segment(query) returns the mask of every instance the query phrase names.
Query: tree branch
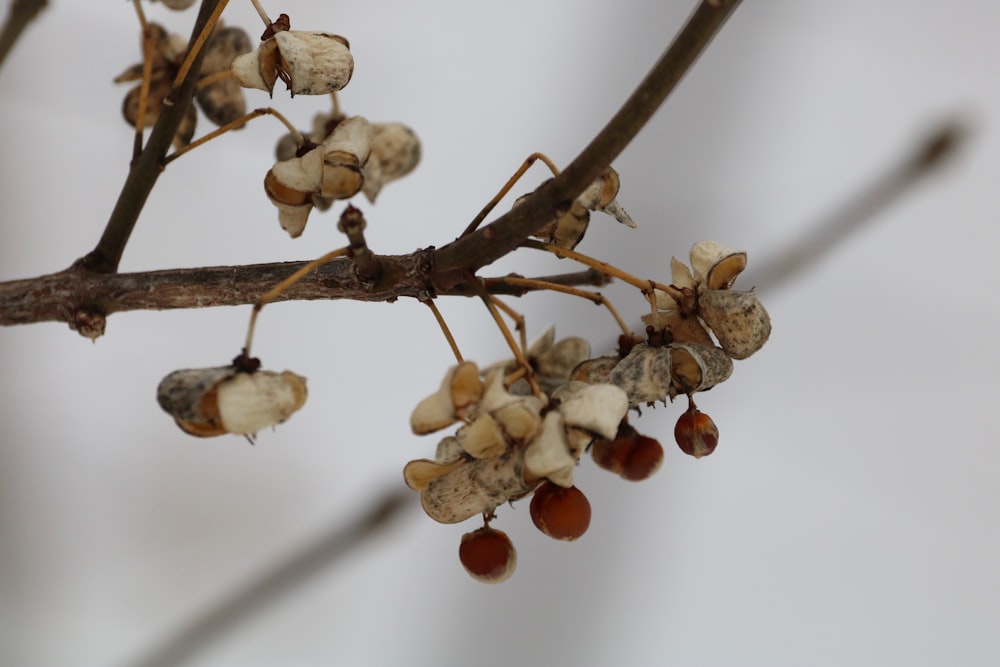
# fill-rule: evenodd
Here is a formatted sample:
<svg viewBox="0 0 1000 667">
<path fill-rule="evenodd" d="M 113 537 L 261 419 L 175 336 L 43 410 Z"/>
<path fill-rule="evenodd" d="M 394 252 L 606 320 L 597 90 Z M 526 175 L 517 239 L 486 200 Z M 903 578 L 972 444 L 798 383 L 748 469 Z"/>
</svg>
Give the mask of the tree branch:
<svg viewBox="0 0 1000 667">
<path fill-rule="evenodd" d="M 740 0 L 704 0 L 669 48 L 621 108 L 595 138 L 563 172 L 519 206 L 483 228 L 435 251 L 428 249 L 401 256 L 378 257 L 383 270 L 375 284 L 361 284 L 350 261 L 332 261 L 282 294 L 281 300 L 346 298 L 369 301 L 388 301 L 404 296 L 426 299 L 439 294 L 471 294 L 470 277 L 483 267 L 517 248 L 532 233 L 541 228 L 597 178 L 636 135 L 692 65 L 735 8 Z M 113 312 L 251 304 L 276 283 L 302 266 L 305 262 L 163 271 L 113 275 L 128 236 L 156 178 L 179 119 L 181 107 L 190 102 L 192 79 L 176 105 L 162 112 L 146 147 L 130 173 L 98 248 L 66 271 L 33 279 L 0 283 L 0 325 L 63 320 L 85 335 L 95 337 L 103 333 L 103 317 Z M 198 30 L 219 0 L 205 0 L 194 31 Z"/>
<path fill-rule="evenodd" d="M 0 30 L 0 67 L 4 63 L 10 51 L 25 29 L 47 5 L 47 0 L 12 0 L 9 11 L 3 26 Z"/>
<path fill-rule="evenodd" d="M 137 159 L 133 163 L 98 244 L 92 251 L 76 262 L 73 266 L 99 273 L 112 273 L 117 270 L 125 247 L 148 197 L 163 169 L 163 161 L 173 141 L 174 136 L 191 103 L 196 82 L 205 50 L 201 49 L 194 59 L 191 68 L 176 91 L 172 90 L 164 104 L 153 127 L 148 141 Z M 194 44 L 221 0 L 203 0 L 189 43 Z"/>
</svg>

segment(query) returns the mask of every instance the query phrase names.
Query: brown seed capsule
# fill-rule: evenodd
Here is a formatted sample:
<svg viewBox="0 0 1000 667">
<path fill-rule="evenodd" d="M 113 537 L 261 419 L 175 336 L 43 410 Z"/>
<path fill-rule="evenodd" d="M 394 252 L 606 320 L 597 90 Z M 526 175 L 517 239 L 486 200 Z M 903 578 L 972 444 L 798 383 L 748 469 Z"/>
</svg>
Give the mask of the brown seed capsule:
<svg viewBox="0 0 1000 667">
<path fill-rule="evenodd" d="M 708 415 L 701 412 L 692 406 L 678 418 L 674 431 L 675 439 L 681 450 L 690 455 L 699 458 L 709 455 L 715 450 L 718 443 L 719 432 L 714 422 Z"/>
<path fill-rule="evenodd" d="M 724 381 L 732 374 L 733 362 L 723 349 L 716 346 L 692 343 L 672 343 L 671 348 L 671 396 L 707 390 Z"/>
<path fill-rule="evenodd" d="M 657 472 L 663 462 L 664 454 L 663 448 L 657 440 L 640 434 L 628 424 L 623 424 L 614 440 L 598 439 L 592 443 L 591 456 L 597 465 L 616 474 L 629 481 L 640 481 L 648 478 Z"/>
<path fill-rule="evenodd" d="M 586 497 L 577 487 L 573 486 L 567 488 L 545 481 L 535 491 L 530 504 L 530 513 L 535 526 L 543 533 L 554 539 L 572 541 L 582 536 L 588 528 L 591 520 L 591 507 Z"/>
<path fill-rule="evenodd" d="M 509 578 L 516 568 L 517 557 L 516 550 L 506 533 L 487 526 L 483 527 L 462 536 L 459 552 L 460 561 L 465 569 L 474 579 L 483 583 L 499 583 Z"/>
</svg>

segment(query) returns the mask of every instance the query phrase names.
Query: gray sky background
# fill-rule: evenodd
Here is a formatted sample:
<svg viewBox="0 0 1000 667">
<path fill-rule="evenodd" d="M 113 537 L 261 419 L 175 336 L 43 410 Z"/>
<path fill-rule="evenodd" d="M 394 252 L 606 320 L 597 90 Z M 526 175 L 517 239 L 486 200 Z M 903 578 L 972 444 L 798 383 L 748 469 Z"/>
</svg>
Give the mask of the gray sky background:
<svg viewBox="0 0 1000 667">
<path fill-rule="evenodd" d="M 897 162 L 937 121 L 957 115 L 973 129 L 972 141 L 951 165 L 788 283 L 756 285 L 775 325 L 771 342 L 699 403 L 722 431 L 718 452 L 698 462 L 675 450 L 670 432 L 682 405 L 646 411 L 635 425 L 668 446 L 663 470 L 642 484 L 625 483 L 584 460 L 577 478 L 595 510 L 590 531 L 576 544 L 557 543 L 534 530 L 525 506 L 502 510 L 497 524 L 519 547 L 519 571 L 501 587 L 470 581 L 457 561 L 458 539 L 475 525 L 439 526 L 413 506 L 388 532 L 259 614 L 190 663 L 204 667 L 274 665 L 989 665 L 1000 657 L 996 620 L 1000 611 L 997 389 L 997 229 L 999 8 L 994 2 L 797 2 L 774 0 L 741 7 L 694 71 L 620 159 L 621 201 L 640 225 L 631 231 L 597 215 L 580 249 L 646 277 L 669 278 L 669 259 L 706 237 L 750 252 L 745 287 L 795 239 Z M 225 364 L 241 347 L 250 308 L 117 314 L 95 345 L 53 323 L 0 331 L 0 663 L 29 667 L 126 664 L 218 599 L 401 483 L 405 461 L 431 455 L 437 439 L 409 433 L 408 412 L 439 383 L 452 357 L 425 307 L 405 300 L 392 305 L 316 302 L 273 305 L 263 311 L 254 348 L 267 366 L 309 376 L 307 407 L 252 447 L 235 436 L 200 442 L 184 435 L 155 404 L 155 385 L 172 369 Z M 267 10 L 291 14 L 294 27 L 347 35 L 358 66 L 340 101 L 347 112 L 410 124 L 423 140 L 423 164 L 368 206 L 368 243 L 379 253 L 402 253 L 452 240 L 528 154 L 540 149 L 564 166 L 607 120 L 678 29 L 694 3 L 448 2 L 335 4 L 288 0 Z M 95 244 L 126 173 L 131 144 L 113 77 L 140 58 L 138 29 L 129 3 L 55 3 L 26 34 L 0 72 L 0 143 L 3 147 L 1 280 L 63 269 Z M 268 117 L 178 160 L 160 178 L 123 258 L 122 271 L 314 258 L 342 244 L 333 213 L 313 216 L 303 238 L 287 239 L 260 187 L 282 127 Z M 607 313 L 565 297 L 531 296 L 520 303 L 533 338 L 554 322 L 560 335 L 582 335 L 603 353 L 616 334 Z M 486 364 L 508 354 L 478 301 L 440 303 L 466 356 Z M 538 275 L 573 269 L 568 263 L 526 251 L 492 269 Z M 271 103 L 303 127 L 327 101 L 276 94 Z M 256 36 L 262 28 L 249 3 L 234 0 L 224 18 Z M 146 4 L 148 16 L 186 35 L 194 15 Z M 633 321 L 645 310 L 637 292 L 616 284 L 606 292 Z M 523 184 L 527 192 L 545 176 L 537 166 Z M 249 107 L 268 105 L 267 94 L 250 91 Z"/>
</svg>

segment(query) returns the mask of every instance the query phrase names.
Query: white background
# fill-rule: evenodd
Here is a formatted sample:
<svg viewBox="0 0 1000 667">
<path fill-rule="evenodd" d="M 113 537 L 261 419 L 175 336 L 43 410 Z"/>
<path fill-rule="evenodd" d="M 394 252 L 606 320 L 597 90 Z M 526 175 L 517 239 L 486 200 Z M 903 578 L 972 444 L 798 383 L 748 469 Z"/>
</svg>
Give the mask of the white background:
<svg viewBox="0 0 1000 667">
<path fill-rule="evenodd" d="M 678 405 L 645 412 L 636 426 L 667 444 L 666 465 L 641 485 L 624 482 L 584 461 L 577 479 L 595 509 L 591 529 L 577 544 L 556 543 L 534 530 L 525 507 L 502 510 L 497 524 L 519 547 L 519 571 L 498 588 L 473 583 L 456 560 L 459 537 L 475 525 L 437 525 L 413 505 L 385 532 L 222 638 L 190 663 L 203 666 L 310 665 L 988 665 L 1000 660 L 997 407 L 997 175 L 1000 171 L 999 8 L 994 2 L 799 2 L 772 0 L 739 8 L 697 67 L 618 161 L 622 202 L 641 227 L 630 231 L 598 215 L 580 249 L 647 277 L 669 278 L 668 259 L 707 237 L 750 252 L 744 288 L 787 247 L 904 157 L 935 122 L 958 115 L 974 130 L 957 160 L 787 283 L 756 285 L 775 322 L 771 342 L 699 403 L 723 434 L 716 454 L 696 462 L 671 445 Z M 263 311 L 255 351 L 268 367 L 307 374 L 311 394 L 304 410 L 252 446 L 236 436 L 200 442 L 181 433 L 153 400 L 158 379 L 173 369 L 226 363 L 242 344 L 249 308 L 116 314 L 95 345 L 55 323 L 0 329 L 0 663 L 27 666 L 124 664 L 139 657 L 198 613 L 401 485 L 404 462 L 432 454 L 436 440 L 409 434 L 411 406 L 437 386 L 452 357 L 426 308 L 405 300 L 393 305 L 315 302 L 272 305 Z M 349 37 L 358 67 L 341 100 L 347 112 L 410 124 L 423 140 L 424 159 L 415 174 L 385 189 L 376 207 L 359 201 L 369 220 L 368 242 L 379 253 L 402 253 L 452 240 L 529 152 L 541 150 L 565 165 L 613 113 L 681 25 L 694 3 L 434 2 L 322 3 L 289 0 L 268 10 L 292 14 L 293 27 L 337 32 Z M 2 149 L 0 280 L 59 271 L 94 246 L 126 173 L 132 138 L 118 111 L 126 89 L 110 79 L 140 58 L 137 24 L 128 3 L 55 3 L 28 31 L 0 72 L 0 145 Z M 170 165 L 154 191 L 123 258 L 122 271 L 308 259 L 342 244 L 332 214 L 314 215 L 302 239 L 286 238 L 260 186 L 282 127 L 267 117 Z M 616 334 L 607 313 L 565 297 L 533 296 L 520 301 L 532 337 L 554 322 L 560 335 L 583 335 L 603 354 Z M 467 357 L 487 363 L 509 355 L 479 302 L 443 299 L 440 305 Z M 541 275 L 575 268 L 526 250 L 490 270 Z M 272 103 L 304 127 L 325 102 L 276 92 Z M 606 292 L 633 321 L 645 310 L 639 294 L 618 284 Z M 257 36 L 262 26 L 248 3 L 235 0 L 225 19 Z M 186 35 L 194 15 L 146 4 L 149 16 Z M 250 91 L 249 107 L 267 105 L 267 94 Z M 529 190 L 545 175 L 537 166 L 522 189 Z"/>
</svg>

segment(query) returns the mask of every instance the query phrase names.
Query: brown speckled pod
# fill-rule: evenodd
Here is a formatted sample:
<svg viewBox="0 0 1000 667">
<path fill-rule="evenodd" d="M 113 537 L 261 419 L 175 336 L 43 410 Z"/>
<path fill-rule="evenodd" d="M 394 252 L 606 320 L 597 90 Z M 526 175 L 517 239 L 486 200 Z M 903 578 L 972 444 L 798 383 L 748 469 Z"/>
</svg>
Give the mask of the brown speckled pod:
<svg viewBox="0 0 1000 667">
<path fill-rule="evenodd" d="M 771 323 L 768 313 L 753 291 L 746 292 L 740 291 L 706 289 L 699 296 L 699 314 L 718 339 L 720 345 L 732 359 L 743 359 L 749 357 L 762 347 L 768 339 L 771 332 Z"/>
<path fill-rule="evenodd" d="M 733 370 L 733 364 L 728 354 L 722 349 L 713 345 L 689 343 L 675 343 L 671 346 L 671 396 L 707 390 L 729 378 Z"/>
<path fill-rule="evenodd" d="M 670 358 L 670 347 L 649 347 L 644 342 L 634 346 L 628 355 L 618 363 L 609 375 L 608 381 L 626 391 L 631 407 L 660 400 L 665 401 L 669 393 L 671 379 Z"/>
</svg>

